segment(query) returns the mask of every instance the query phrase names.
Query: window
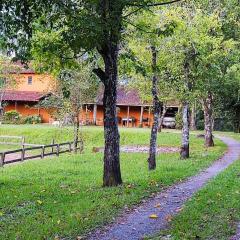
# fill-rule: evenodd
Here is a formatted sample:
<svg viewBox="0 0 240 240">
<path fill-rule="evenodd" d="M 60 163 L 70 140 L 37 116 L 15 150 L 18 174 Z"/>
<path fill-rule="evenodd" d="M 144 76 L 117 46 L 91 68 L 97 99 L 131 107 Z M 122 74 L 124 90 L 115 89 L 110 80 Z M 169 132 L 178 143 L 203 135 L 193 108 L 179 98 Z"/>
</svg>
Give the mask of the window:
<svg viewBox="0 0 240 240">
<path fill-rule="evenodd" d="M 33 76 L 28 76 L 28 85 L 32 85 L 32 79 L 33 81 L 32 77 Z"/>
</svg>

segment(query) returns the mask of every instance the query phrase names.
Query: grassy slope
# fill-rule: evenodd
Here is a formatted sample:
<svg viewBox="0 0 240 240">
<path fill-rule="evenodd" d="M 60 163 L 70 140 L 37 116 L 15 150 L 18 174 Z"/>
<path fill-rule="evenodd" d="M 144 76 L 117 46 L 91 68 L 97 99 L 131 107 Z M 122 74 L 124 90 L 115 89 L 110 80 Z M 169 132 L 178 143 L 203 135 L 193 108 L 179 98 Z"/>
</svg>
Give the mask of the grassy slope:
<svg viewBox="0 0 240 240">
<path fill-rule="evenodd" d="M 93 154 L 90 150 L 92 146 L 103 146 L 103 133 L 101 128 L 84 128 L 87 149 L 84 155 L 63 155 L 59 158 L 52 158 L 25 162 L 24 164 L 12 165 L 0 170 L 0 239 L 35 239 L 52 238 L 56 236 L 67 236 L 71 239 L 86 232 L 90 229 L 109 221 L 125 206 L 130 206 L 139 202 L 143 198 L 148 196 L 166 186 L 194 174 L 211 163 L 225 150 L 225 146 L 217 140 L 217 146 L 205 155 L 202 140 L 192 137 L 192 158 L 185 161 L 179 160 L 178 154 L 161 154 L 157 159 L 157 170 L 149 173 L 147 167 L 147 154 L 121 154 L 121 165 L 124 182 L 123 186 L 115 188 L 105 189 L 101 188 L 102 178 L 102 154 Z M 59 129 L 42 126 L 31 126 L 17 127 L 1 126 L 0 134 L 10 134 L 25 135 L 30 143 L 45 143 L 54 135 L 59 141 L 70 140 L 70 136 L 68 130 L 63 130 L 58 133 Z M 121 129 L 121 145 L 132 144 L 148 144 L 149 138 L 149 130 L 143 129 Z M 161 133 L 158 144 L 176 146 L 180 144 L 180 135 L 171 133 Z"/>
<path fill-rule="evenodd" d="M 240 201 L 239 203 L 240 195 L 240 160 L 227 169 L 226 171 L 222 173 L 215 179 L 209 183 L 206 187 L 196 194 L 194 198 L 187 203 L 181 214 L 176 217 L 172 223 L 172 229 L 164 234 L 169 234 L 173 237 L 170 239 L 213 239 L 222 240 L 229 239 L 230 236 L 234 235 L 236 229 L 236 225 L 240 220 Z M 161 237 L 156 237 L 156 239 L 161 239 Z"/>
</svg>

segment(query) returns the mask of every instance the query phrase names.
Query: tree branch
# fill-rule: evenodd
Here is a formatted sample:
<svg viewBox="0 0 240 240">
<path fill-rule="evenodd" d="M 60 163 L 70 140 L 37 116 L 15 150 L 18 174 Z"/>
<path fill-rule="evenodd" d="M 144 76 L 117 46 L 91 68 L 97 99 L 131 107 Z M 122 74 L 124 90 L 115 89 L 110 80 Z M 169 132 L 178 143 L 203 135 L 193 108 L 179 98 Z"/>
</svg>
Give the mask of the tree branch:
<svg viewBox="0 0 240 240">
<path fill-rule="evenodd" d="M 158 3 L 142 4 L 130 4 L 132 3 L 127 4 L 128 6 L 139 7 L 151 7 L 160 6 L 176 3 L 181 1 L 183 0 L 170 0 L 172 1 Z"/>
<path fill-rule="evenodd" d="M 95 68 L 97 69 L 93 69 L 93 73 L 99 77 L 99 78 L 103 83 L 104 85 L 106 83 L 107 77 L 104 71 L 100 68 Z"/>
</svg>

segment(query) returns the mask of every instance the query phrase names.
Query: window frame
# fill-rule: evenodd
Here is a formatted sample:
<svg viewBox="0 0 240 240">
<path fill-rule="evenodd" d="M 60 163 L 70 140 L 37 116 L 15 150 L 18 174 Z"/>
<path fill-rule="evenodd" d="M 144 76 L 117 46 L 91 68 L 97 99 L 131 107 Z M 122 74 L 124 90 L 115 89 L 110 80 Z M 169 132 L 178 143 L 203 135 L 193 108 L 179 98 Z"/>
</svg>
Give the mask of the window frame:
<svg viewBox="0 0 240 240">
<path fill-rule="evenodd" d="M 28 85 L 32 85 L 33 83 L 33 77 L 32 76 L 28 76 L 27 81 Z"/>
</svg>

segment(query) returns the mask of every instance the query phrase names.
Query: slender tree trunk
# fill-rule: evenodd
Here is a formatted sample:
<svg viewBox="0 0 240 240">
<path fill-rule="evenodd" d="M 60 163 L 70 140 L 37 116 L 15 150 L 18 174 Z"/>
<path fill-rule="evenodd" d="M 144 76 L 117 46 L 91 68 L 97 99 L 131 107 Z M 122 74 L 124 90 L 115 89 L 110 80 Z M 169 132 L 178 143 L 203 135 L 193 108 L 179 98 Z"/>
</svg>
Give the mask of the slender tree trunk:
<svg viewBox="0 0 240 240">
<path fill-rule="evenodd" d="M 161 105 L 162 105 L 158 97 L 157 88 L 157 84 L 158 82 L 156 74 L 156 69 L 157 53 L 156 49 L 153 45 L 151 48 L 152 54 L 152 68 L 153 72 L 152 85 L 153 107 L 154 120 L 153 123 L 151 133 L 150 146 L 148 162 L 149 166 L 149 170 L 154 170 L 156 167 L 156 159 L 157 141 L 157 136 L 159 124 L 159 120 L 161 111 Z"/>
<path fill-rule="evenodd" d="M 181 157 L 181 159 L 186 159 L 190 157 L 190 146 L 189 142 L 190 128 L 190 115 L 189 117 L 190 112 L 189 101 L 185 99 L 185 101 L 183 101 L 182 118 L 183 125 L 182 132 L 182 144 L 180 153 Z M 188 60 L 186 59 L 184 66 L 185 87 L 185 90 L 187 94 L 186 97 L 189 94 L 191 89 L 189 80 L 190 70 L 190 66 Z"/>
<path fill-rule="evenodd" d="M 78 112 L 75 116 L 74 123 L 74 150 L 73 148 L 75 154 L 76 152 L 77 154 L 77 150 L 79 138 L 79 128 L 80 126 L 79 115 Z"/>
<path fill-rule="evenodd" d="M 197 130 L 196 123 L 196 103 L 195 101 L 192 105 L 191 112 L 191 118 L 190 125 L 191 123 L 190 128 L 192 131 L 196 131 Z"/>
<path fill-rule="evenodd" d="M 186 100 L 183 104 L 183 113 L 182 117 L 183 121 L 182 138 L 181 156 L 181 159 L 185 159 L 189 158 L 189 125 L 189 104 Z"/>
<path fill-rule="evenodd" d="M 162 127 L 163 121 L 167 111 L 167 109 L 166 105 L 163 105 L 163 109 L 160 117 L 158 130 L 159 134 L 162 130 Z"/>
<path fill-rule="evenodd" d="M 214 146 L 213 135 L 213 113 L 212 106 L 213 100 L 212 95 L 209 91 L 207 98 L 203 100 L 204 119 L 205 131 L 205 146 L 208 147 L 212 147 Z"/>
</svg>

